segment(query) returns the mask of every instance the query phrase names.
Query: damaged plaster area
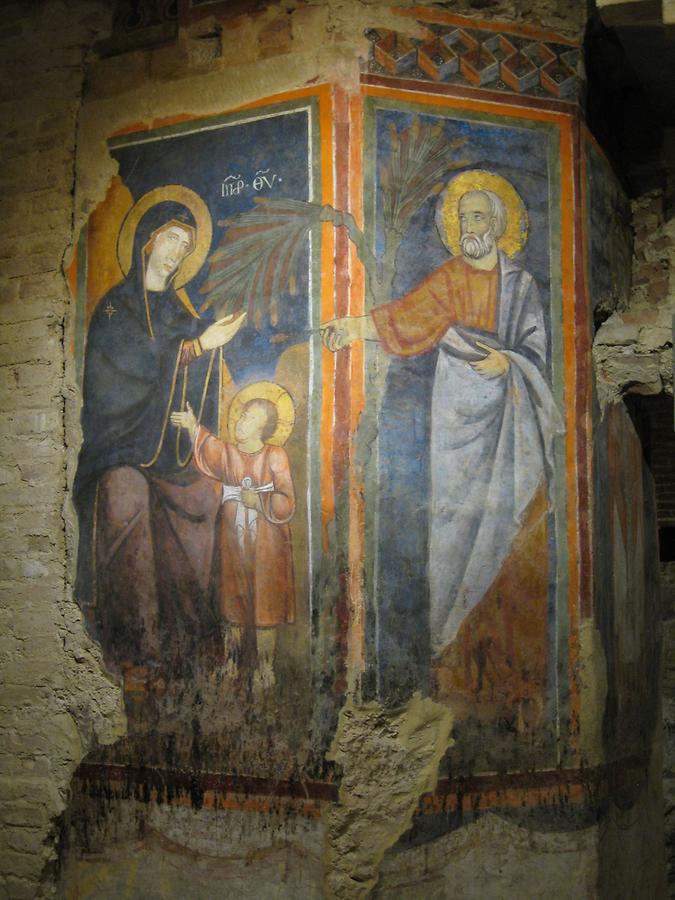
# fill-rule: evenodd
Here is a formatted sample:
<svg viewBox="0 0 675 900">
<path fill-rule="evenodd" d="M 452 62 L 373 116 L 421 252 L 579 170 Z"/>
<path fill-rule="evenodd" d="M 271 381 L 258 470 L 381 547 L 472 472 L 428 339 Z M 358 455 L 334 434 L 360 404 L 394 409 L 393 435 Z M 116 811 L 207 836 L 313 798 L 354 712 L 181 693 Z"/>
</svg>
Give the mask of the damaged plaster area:
<svg viewBox="0 0 675 900">
<path fill-rule="evenodd" d="M 289 0 L 259 4 L 260 15 L 231 18 L 210 13 L 179 30 L 177 42 L 96 61 L 92 48 L 109 30 L 110 8 L 105 4 L 49 1 L 27 14 L 4 11 L 5 41 L 25 30 L 32 40 L 16 40 L 24 61 L 7 51 L 6 94 L 16 94 L 5 114 L 18 125 L 5 141 L 17 143 L 7 154 L 4 171 L 13 244 L 4 247 L 3 312 L 6 340 L 0 348 L 2 373 L 8 385 L 1 480 L 7 511 L 2 575 L 12 600 L 3 611 L 3 735 L 7 766 L 2 775 L 3 869 L 0 892 L 16 898 L 33 896 L 44 866 L 53 860 L 54 821 L 63 810 L 72 774 L 84 755 L 96 744 L 112 743 L 126 730 L 119 686 L 104 673 L 100 650 L 87 634 L 69 589 L 75 565 L 76 524 L 63 476 L 65 455 L 71 485 L 79 447 L 79 391 L 70 349 L 76 322 L 61 271 L 62 255 L 107 191 L 116 170 L 105 141 L 115 131 L 167 117 L 216 114 L 282 91 L 331 80 L 356 92 L 361 65 L 369 50 L 366 28 L 391 28 L 417 37 L 424 32 L 413 17 L 399 14 L 410 2 L 379 3 L 375 0 Z M 348 702 L 341 714 L 331 756 L 344 770 L 338 804 L 326 811 L 325 873 L 328 897 L 365 898 L 375 889 L 383 857 L 409 827 L 421 794 L 435 789 L 439 763 L 451 742 L 452 714 L 447 708 L 416 696 L 399 711 Z M 538 22 L 578 36 L 586 13 L 576 0 L 501 0 L 490 7 L 490 15 L 530 24 Z M 656 362 L 659 384 L 666 383 L 666 343 L 658 345 L 667 316 L 659 307 L 657 321 L 641 325 L 634 354 Z M 620 370 L 629 344 L 608 340 L 609 329 L 597 343 L 598 361 L 619 393 L 631 379 Z M 302 833 L 293 846 L 297 871 L 320 871 L 320 839 Z M 419 0 L 428 9 L 486 17 L 485 5 L 472 0 L 447 3 Z M 174 852 L 159 814 L 153 824 L 166 857 Z M 242 886 L 247 882 L 258 845 L 240 862 Z M 195 827 L 193 811 L 178 823 L 180 835 Z M 197 890 L 186 878 L 174 895 Z M 274 879 L 275 857 L 264 874 L 267 885 Z M 226 865 L 214 875 L 223 882 L 231 871 Z M 252 829 L 271 829 L 263 815 Z"/>
<path fill-rule="evenodd" d="M 66 805 L 71 777 L 90 747 L 115 741 L 125 728 L 119 688 L 104 674 L 99 647 L 87 636 L 80 611 L 72 598 L 64 521 L 68 427 L 64 417 L 68 391 L 63 380 L 69 346 L 63 330 L 70 298 L 62 269 L 64 249 L 72 243 L 75 138 L 84 80 L 85 62 L 94 41 L 108 29 L 109 11 L 95 3 L 80 3 L 77 16 L 56 1 L 37 5 L 7 4 L 3 9 L 2 49 L 5 129 L 2 140 L 5 211 L 10 226 L 2 249 L 0 371 L 1 394 L 0 489 L 3 501 L 0 619 L 0 680 L 3 686 L 0 707 L 0 861 L 0 897 L 36 897 L 41 879 L 48 883 L 53 876 L 57 822 Z"/>
<path fill-rule="evenodd" d="M 625 307 L 615 310 L 599 329 L 594 340 L 593 355 L 597 378 L 598 398 L 602 406 L 618 400 L 626 392 L 653 395 L 663 392 L 673 394 L 672 340 L 673 336 L 673 306 L 675 298 L 675 216 L 665 221 L 663 195 L 651 192 L 633 203 L 633 224 L 635 240 L 630 300 Z"/>
<path fill-rule="evenodd" d="M 410 826 L 421 794 L 434 790 L 437 781 L 439 763 L 452 742 L 450 734 L 454 718 L 449 709 L 417 694 L 402 708 L 389 710 L 374 702 L 359 706 L 349 699 L 341 711 L 337 732 L 329 755 L 343 770 L 338 803 L 326 815 L 326 895 L 343 900 L 370 897 L 377 882 L 379 868 L 385 853 Z"/>
<path fill-rule="evenodd" d="M 569 832 L 559 831 L 537 832 L 509 821 L 488 811 L 477 820 L 430 843 L 387 855 L 381 867 L 380 879 L 375 896 L 378 900 L 453 900 L 457 898 L 479 898 L 483 900 L 504 900 L 508 898 L 571 900 L 596 897 L 598 877 L 597 850 L 599 831 L 597 826 Z"/>
</svg>

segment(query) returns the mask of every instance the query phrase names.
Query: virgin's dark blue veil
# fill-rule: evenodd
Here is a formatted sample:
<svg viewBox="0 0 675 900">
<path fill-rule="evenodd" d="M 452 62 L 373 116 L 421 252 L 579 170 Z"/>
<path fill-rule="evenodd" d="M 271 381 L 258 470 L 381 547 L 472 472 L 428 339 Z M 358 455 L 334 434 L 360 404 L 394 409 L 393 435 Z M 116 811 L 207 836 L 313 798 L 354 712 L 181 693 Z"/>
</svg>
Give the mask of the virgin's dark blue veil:
<svg viewBox="0 0 675 900">
<path fill-rule="evenodd" d="M 189 457 L 189 443 L 183 435 L 179 454 L 177 450 L 177 431 L 166 419 L 171 411 L 181 406 L 184 371 L 176 371 L 182 341 L 192 339 L 203 333 L 209 323 L 195 317 L 181 301 L 171 282 L 162 292 L 147 292 L 147 314 L 144 280 L 147 247 L 154 232 L 173 221 L 195 230 L 195 221 L 188 208 L 176 202 L 165 201 L 153 206 L 140 220 L 135 234 L 131 267 L 126 277 L 102 297 L 93 314 L 87 335 L 81 420 L 83 439 L 74 486 L 74 502 L 79 515 L 80 537 L 79 570 L 91 555 L 90 548 L 83 545 L 91 539 L 96 484 L 100 475 L 109 468 L 123 465 L 144 467 L 151 462 L 148 472 L 168 477 L 181 471 Z M 217 429 L 219 356 L 217 351 L 200 357 L 188 365 L 186 397 L 196 412 L 203 407 L 202 423 L 212 430 Z M 89 581 L 78 571 L 78 582 Z"/>
</svg>

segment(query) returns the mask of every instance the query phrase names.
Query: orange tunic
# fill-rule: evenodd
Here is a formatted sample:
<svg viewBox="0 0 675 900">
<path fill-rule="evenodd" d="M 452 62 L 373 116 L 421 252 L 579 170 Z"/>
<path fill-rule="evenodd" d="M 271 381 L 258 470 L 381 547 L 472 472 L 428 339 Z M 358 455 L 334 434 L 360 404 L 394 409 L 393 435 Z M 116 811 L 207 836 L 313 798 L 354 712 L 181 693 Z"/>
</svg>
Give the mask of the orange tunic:
<svg viewBox="0 0 675 900">
<path fill-rule="evenodd" d="M 230 486 L 240 486 L 247 476 L 255 487 L 272 484 L 273 491 L 259 494 L 262 506 L 255 517 L 255 526 L 242 531 L 237 523 L 238 501 L 226 501 L 221 508 L 219 568 L 217 583 L 221 612 L 228 622 L 243 626 L 267 627 L 293 622 L 295 617 L 295 599 L 291 531 L 288 523 L 295 511 L 295 495 L 286 452 L 280 447 L 265 445 L 260 451 L 251 454 L 240 451 L 234 444 L 223 442 L 201 426 L 195 440 L 194 463 L 201 472 Z"/>
<path fill-rule="evenodd" d="M 428 352 L 438 344 L 451 326 L 458 325 L 495 332 L 499 286 L 499 267 L 486 271 L 474 268 L 461 257 L 455 257 L 444 263 L 414 289 L 401 298 L 374 309 L 371 314 L 384 349 L 394 355 L 408 357 Z"/>
</svg>

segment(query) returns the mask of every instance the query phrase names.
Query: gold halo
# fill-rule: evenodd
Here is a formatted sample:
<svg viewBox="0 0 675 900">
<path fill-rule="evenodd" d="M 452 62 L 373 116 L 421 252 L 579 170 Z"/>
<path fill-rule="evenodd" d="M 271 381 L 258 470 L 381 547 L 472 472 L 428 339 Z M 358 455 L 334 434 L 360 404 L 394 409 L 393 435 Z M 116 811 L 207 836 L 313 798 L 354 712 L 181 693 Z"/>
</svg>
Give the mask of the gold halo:
<svg viewBox="0 0 675 900">
<path fill-rule="evenodd" d="M 293 401 L 287 390 L 278 384 L 267 381 L 261 381 L 249 385 L 241 389 L 234 397 L 230 405 L 228 413 L 228 429 L 231 441 L 235 442 L 235 429 L 244 408 L 249 401 L 256 399 L 265 399 L 275 404 L 277 411 L 278 419 L 277 426 L 273 434 L 267 439 L 266 443 L 277 446 L 283 446 L 286 442 L 292 431 L 295 419 L 295 413 Z"/>
<path fill-rule="evenodd" d="M 201 267 L 210 248 L 213 228 L 210 214 L 207 205 L 197 193 L 184 186 L 175 184 L 161 186 L 150 191 L 141 197 L 130 210 L 121 226 L 117 244 L 117 256 L 122 273 L 126 276 L 131 268 L 134 241 L 137 227 L 143 215 L 152 207 L 163 201 L 179 202 L 188 208 L 194 217 L 196 225 L 196 242 L 194 250 L 186 257 L 179 270 L 174 281 L 174 287 L 178 289 L 188 283 L 197 273 Z"/>
<path fill-rule="evenodd" d="M 528 234 L 528 220 L 527 211 L 521 198 L 511 183 L 501 176 L 485 170 L 475 169 L 460 174 L 450 181 L 440 197 L 437 208 L 437 225 L 440 235 L 449 251 L 456 256 L 461 255 L 460 230 L 458 215 L 458 204 L 461 197 L 468 192 L 489 190 L 499 196 L 506 208 L 507 220 L 505 233 L 497 240 L 497 246 L 511 258 L 522 249 L 526 242 Z"/>
</svg>

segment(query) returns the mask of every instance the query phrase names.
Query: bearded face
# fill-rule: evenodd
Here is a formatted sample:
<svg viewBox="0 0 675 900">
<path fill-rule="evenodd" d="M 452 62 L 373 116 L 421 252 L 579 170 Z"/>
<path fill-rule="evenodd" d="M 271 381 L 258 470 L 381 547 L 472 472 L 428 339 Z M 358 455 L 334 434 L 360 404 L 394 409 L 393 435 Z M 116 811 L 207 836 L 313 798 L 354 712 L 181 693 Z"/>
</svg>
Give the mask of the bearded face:
<svg viewBox="0 0 675 900">
<path fill-rule="evenodd" d="M 483 192 L 473 191 L 461 196 L 459 204 L 460 244 L 463 255 L 467 258 L 477 260 L 482 258 L 492 251 L 496 243 L 493 231 L 494 220 L 492 216 L 492 210 L 489 199 Z"/>
<path fill-rule="evenodd" d="M 468 233 L 461 236 L 460 243 L 461 249 L 464 256 L 473 259 L 480 259 L 487 255 L 495 247 L 495 240 L 490 229 L 483 235 L 472 234 Z"/>
</svg>

